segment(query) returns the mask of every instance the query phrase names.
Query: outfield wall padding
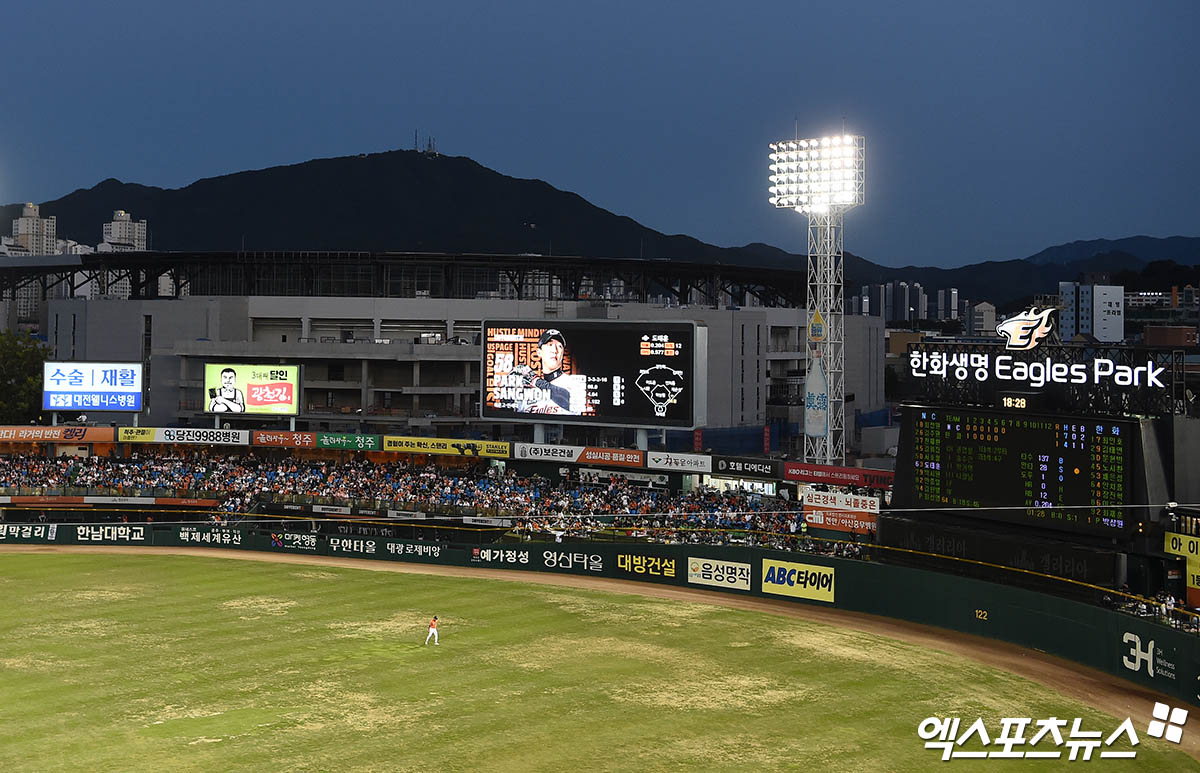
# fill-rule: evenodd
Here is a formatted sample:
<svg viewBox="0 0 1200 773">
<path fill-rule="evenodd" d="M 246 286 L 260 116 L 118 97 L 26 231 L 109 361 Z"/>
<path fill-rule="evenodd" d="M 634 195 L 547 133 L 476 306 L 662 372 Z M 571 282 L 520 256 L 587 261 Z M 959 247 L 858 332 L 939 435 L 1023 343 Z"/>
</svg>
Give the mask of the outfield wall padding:
<svg viewBox="0 0 1200 773">
<path fill-rule="evenodd" d="M 1018 644 L 1087 665 L 1200 707 L 1200 637 L 1121 612 L 1016 587 L 913 568 L 810 554 L 733 546 L 626 543 L 520 543 L 471 546 L 376 537 L 330 535 L 257 528 L 123 524 L 0 524 L 0 544 L 131 545 L 206 547 L 585 575 L 649 582 L 777 599 L 885 616 Z"/>
</svg>

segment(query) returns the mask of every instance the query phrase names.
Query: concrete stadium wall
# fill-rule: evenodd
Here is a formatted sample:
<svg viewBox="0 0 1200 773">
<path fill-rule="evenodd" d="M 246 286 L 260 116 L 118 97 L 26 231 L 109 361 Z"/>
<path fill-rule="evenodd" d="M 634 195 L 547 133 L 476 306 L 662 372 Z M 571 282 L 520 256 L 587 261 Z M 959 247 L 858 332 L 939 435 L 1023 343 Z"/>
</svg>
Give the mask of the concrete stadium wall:
<svg viewBox="0 0 1200 773">
<path fill-rule="evenodd" d="M 737 547 L 624 543 L 522 543 L 473 546 L 372 537 L 342 536 L 274 530 L 172 525 L 0 524 L 0 544 L 128 545 L 210 547 L 573 574 L 649 582 L 792 601 L 890 617 L 1005 641 L 1052 654 L 1128 680 L 1200 707 L 1200 640 L 1196 636 L 1108 609 L 1006 585 L 911 568 L 806 554 Z"/>
</svg>

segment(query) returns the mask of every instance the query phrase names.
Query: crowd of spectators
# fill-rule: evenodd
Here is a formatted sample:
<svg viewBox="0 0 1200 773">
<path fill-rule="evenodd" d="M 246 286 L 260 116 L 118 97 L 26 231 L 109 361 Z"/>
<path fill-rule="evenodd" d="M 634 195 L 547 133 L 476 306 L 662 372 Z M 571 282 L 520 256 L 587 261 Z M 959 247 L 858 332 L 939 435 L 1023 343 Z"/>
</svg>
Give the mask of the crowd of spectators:
<svg viewBox="0 0 1200 773">
<path fill-rule="evenodd" d="M 591 475 L 554 481 L 536 476 L 522 476 L 485 465 L 450 468 L 411 465 L 399 461 L 377 464 L 365 459 L 342 461 L 218 453 L 199 451 L 166 455 L 138 453 L 128 457 L 41 457 L 18 455 L 0 456 L 0 488 L 46 494 L 81 488 L 123 496 L 160 495 L 165 490 L 180 496 L 217 496 L 222 506 L 210 516 L 215 523 L 225 523 L 253 510 L 260 502 L 315 497 L 330 502 L 362 500 L 408 509 L 455 508 L 513 518 L 518 535 L 526 539 L 602 538 L 611 537 L 675 543 L 741 545 L 813 552 L 852 558 L 866 558 L 866 544 L 874 541 L 874 533 L 855 534 L 837 542 L 809 537 L 799 502 L 740 491 L 719 491 L 702 488 L 681 492 L 616 476 Z M 1152 601 L 1118 593 L 1117 600 L 1105 595 L 1102 604 L 1136 615 L 1154 617 L 1200 631 L 1200 619 L 1182 615 L 1183 606 L 1164 594 Z"/>
<path fill-rule="evenodd" d="M 519 519 L 528 533 L 539 531 L 556 533 L 614 527 L 653 535 L 672 534 L 680 540 L 719 540 L 729 532 L 764 533 L 779 539 L 801 537 L 805 529 L 798 502 L 740 492 L 721 492 L 703 488 L 681 493 L 615 476 L 594 476 L 553 481 L 540 477 L 498 473 L 494 466 L 448 468 L 410 465 L 400 461 L 377 464 L 365 459 L 342 461 L 291 457 L 271 458 L 253 455 L 211 455 L 198 452 L 186 455 L 135 454 L 129 457 L 44 458 L 17 456 L 0 457 L 0 485 L 48 490 L 79 487 L 131 496 L 169 489 L 182 495 L 203 492 L 220 497 L 222 510 L 233 514 L 251 510 L 257 502 L 310 496 L 333 501 L 365 500 L 401 505 L 403 509 L 462 508 Z"/>
</svg>

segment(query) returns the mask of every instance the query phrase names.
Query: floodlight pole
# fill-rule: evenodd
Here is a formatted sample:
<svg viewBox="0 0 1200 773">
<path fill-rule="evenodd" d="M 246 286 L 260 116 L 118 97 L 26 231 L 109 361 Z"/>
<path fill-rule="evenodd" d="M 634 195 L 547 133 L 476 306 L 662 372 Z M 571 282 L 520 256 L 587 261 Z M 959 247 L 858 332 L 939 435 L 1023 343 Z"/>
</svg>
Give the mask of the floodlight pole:
<svg viewBox="0 0 1200 773">
<path fill-rule="evenodd" d="M 771 144 L 770 202 L 776 207 L 792 209 L 808 218 L 807 316 L 805 330 L 805 350 L 808 360 L 805 390 L 805 425 L 804 458 L 806 462 L 829 465 L 845 464 L 845 376 L 843 270 L 843 218 L 846 210 L 864 203 L 864 171 L 865 141 L 861 135 L 786 140 Z"/>
<path fill-rule="evenodd" d="M 827 383 L 828 407 L 828 431 L 822 436 L 804 435 L 804 458 L 806 462 L 827 465 L 843 465 L 845 460 L 844 373 L 843 210 L 836 207 L 826 214 L 808 213 L 807 315 L 809 324 L 805 326 L 806 351 L 810 356 L 809 369 L 814 356 L 820 359 Z M 824 334 L 819 340 L 808 340 L 818 313 L 823 322 Z"/>
</svg>

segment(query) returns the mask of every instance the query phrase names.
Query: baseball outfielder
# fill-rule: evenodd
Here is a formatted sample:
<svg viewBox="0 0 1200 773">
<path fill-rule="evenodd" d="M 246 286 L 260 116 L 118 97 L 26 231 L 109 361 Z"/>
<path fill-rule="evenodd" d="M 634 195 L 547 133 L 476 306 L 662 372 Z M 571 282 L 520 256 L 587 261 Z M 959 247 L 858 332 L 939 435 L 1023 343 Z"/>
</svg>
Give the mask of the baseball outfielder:
<svg viewBox="0 0 1200 773">
<path fill-rule="evenodd" d="M 438 618 L 435 614 L 429 622 L 429 631 L 424 645 L 428 645 L 430 638 L 433 638 L 435 646 L 439 646 L 438 635 Z"/>
</svg>

